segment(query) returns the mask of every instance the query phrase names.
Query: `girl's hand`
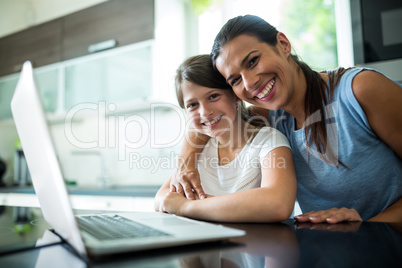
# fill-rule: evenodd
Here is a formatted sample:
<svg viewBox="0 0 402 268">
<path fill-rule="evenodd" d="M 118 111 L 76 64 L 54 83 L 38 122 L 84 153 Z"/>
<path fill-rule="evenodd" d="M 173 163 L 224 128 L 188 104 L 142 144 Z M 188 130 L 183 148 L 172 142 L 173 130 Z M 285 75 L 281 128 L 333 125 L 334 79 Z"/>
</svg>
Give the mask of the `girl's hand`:
<svg viewBox="0 0 402 268">
<path fill-rule="evenodd" d="M 178 215 L 179 216 L 184 216 L 184 209 L 188 202 L 192 202 L 182 195 L 178 193 L 172 192 L 168 192 L 160 204 L 159 212 L 160 211 L 161 212 Z"/>
<path fill-rule="evenodd" d="M 362 220 L 359 214 L 355 209 L 341 208 L 331 208 L 333 209 L 317 211 L 312 211 L 299 215 L 295 216 L 294 219 L 299 222 L 304 222 L 321 223 L 325 222 L 330 223 L 337 223 L 347 221 L 362 221 Z"/>
</svg>

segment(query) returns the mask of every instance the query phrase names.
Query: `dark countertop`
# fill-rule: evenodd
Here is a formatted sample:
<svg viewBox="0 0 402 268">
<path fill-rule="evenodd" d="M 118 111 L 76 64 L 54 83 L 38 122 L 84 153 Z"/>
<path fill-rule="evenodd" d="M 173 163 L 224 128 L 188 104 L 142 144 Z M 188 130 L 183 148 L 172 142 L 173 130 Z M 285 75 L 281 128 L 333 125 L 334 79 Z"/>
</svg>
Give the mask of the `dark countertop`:
<svg viewBox="0 0 402 268">
<path fill-rule="evenodd" d="M 245 236 L 230 240 L 226 243 L 211 243 L 126 254 L 121 254 L 104 260 L 87 263 L 72 254 L 62 242 L 56 241 L 35 248 L 35 241 L 45 233 L 48 226 L 41 216 L 40 209 L 32 208 L 0 207 L 0 230 L 2 239 L 0 241 L 0 267 L 52 267 L 64 264 L 69 267 L 220 267 L 231 265 L 237 267 L 350 267 L 399 267 L 402 262 L 402 224 L 391 224 L 366 222 L 344 223 L 334 225 L 328 224 L 304 224 L 296 225 L 293 220 L 274 224 L 222 224 L 231 227 L 242 229 L 248 232 Z"/>
<path fill-rule="evenodd" d="M 119 196 L 142 197 L 154 197 L 160 186 L 156 185 L 115 185 L 103 189 L 95 187 L 90 187 L 70 186 L 67 188 L 70 194 L 75 195 L 86 195 L 109 196 Z M 0 188 L 0 193 L 14 193 L 35 194 L 34 190 L 32 186 L 28 187 L 12 187 Z"/>
</svg>

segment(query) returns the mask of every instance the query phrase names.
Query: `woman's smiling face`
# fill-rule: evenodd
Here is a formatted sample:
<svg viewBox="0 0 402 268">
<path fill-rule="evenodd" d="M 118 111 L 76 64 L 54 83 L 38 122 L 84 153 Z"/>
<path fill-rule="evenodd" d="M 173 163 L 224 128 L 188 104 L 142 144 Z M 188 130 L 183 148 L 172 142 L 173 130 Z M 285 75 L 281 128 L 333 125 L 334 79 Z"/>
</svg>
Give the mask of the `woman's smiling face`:
<svg viewBox="0 0 402 268">
<path fill-rule="evenodd" d="M 279 32 L 277 36 L 278 42 L 274 48 L 252 36 L 246 35 L 240 35 L 223 46 L 216 60 L 216 66 L 219 71 L 226 79 L 231 86 L 238 97 L 252 104 L 271 110 L 277 110 L 284 107 L 287 103 L 289 94 L 289 90 L 293 89 L 293 83 L 289 61 L 290 55 L 290 44 L 285 35 Z"/>
</svg>

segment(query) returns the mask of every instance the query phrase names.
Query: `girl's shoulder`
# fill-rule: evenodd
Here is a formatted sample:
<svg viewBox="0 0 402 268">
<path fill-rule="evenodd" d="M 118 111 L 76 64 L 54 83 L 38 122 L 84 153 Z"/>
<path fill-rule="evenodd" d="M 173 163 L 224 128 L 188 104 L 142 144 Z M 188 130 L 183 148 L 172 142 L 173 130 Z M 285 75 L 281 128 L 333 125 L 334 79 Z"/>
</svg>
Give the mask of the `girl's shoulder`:
<svg viewBox="0 0 402 268">
<path fill-rule="evenodd" d="M 255 145 L 268 146 L 276 147 L 286 145 L 284 146 L 289 146 L 289 144 L 288 140 L 285 135 L 284 135 L 278 130 L 272 127 L 264 127 L 260 128 L 258 132 L 255 136 L 251 143 L 251 144 Z"/>
</svg>

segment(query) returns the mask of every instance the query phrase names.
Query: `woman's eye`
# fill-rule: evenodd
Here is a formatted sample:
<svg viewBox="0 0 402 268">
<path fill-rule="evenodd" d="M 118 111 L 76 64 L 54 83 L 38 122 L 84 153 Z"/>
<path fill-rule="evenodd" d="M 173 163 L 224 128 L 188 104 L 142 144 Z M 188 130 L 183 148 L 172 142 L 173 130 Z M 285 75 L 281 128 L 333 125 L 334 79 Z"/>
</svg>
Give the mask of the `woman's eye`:
<svg viewBox="0 0 402 268">
<path fill-rule="evenodd" d="M 234 78 L 231 83 L 231 86 L 234 86 L 239 82 L 240 78 L 239 76 L 238 78 Z"/>
<path fill-rule="evenodd" d="M 249 61 L 249 69 L 251 67 L 257 62 L 258 58 L 257 56 L 253 58 Z"/>
</svg>

